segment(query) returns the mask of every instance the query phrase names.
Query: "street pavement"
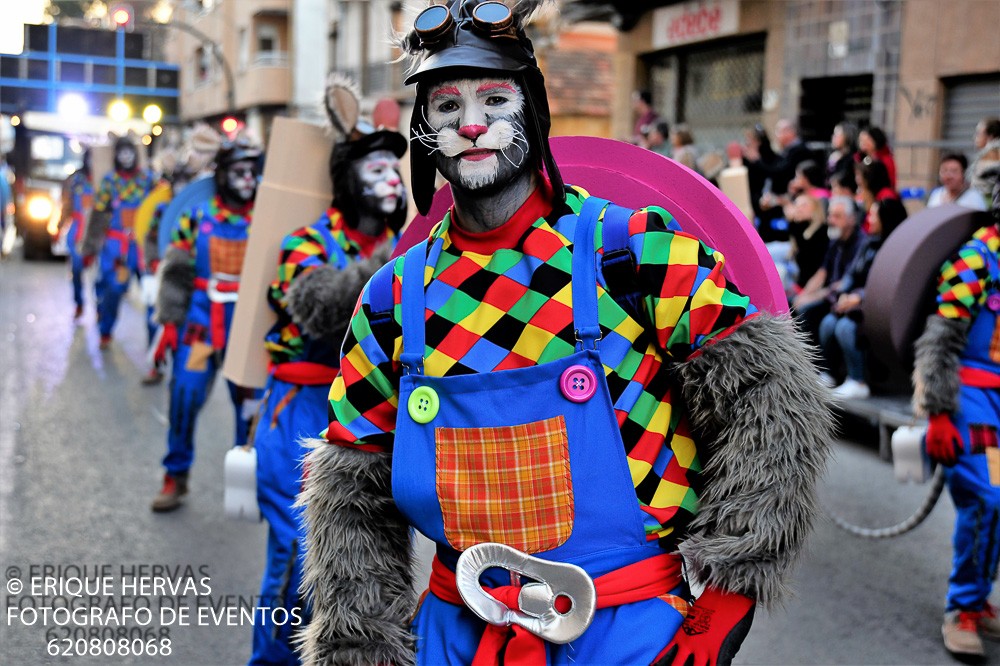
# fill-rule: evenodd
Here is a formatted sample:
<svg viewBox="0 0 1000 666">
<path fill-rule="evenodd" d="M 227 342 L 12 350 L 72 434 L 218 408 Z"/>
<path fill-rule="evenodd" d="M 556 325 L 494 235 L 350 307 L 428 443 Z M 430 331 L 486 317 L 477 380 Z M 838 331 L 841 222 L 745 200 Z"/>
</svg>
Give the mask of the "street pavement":
<svg viewBox="0 0 1000 666">
<path fill-rule="evenodd" d="M 17 255 L 0 262 L 0 577 L 4 616 L 0 624 L 0 664 L 32 665 L 50 663 L 216 665 L 245 664 L 250 654 L 252 628 L 250 621 L 264 561 L 266 526 L 227 519 L 223 513 L 222 462 L 232 440 L 233 413 L 220 378 L 199 420 L 190 494 L 182 510 L 158 516 L 147 508 L 163 474 L 159 465 L 165 446 L 168 386 L 142 387 L 146 333 L 138 302 L 125 303 L 111 350 L 99 351 L 90 283 L 86 316 L 74 323 L 67 266 L 57 262 L 25 263 Z M 736 664 L 953 664 L 940 643 L 940 622 L 950 556 L 952 505 L 944 496 L 925 523 L 907 535 L 889 540 L 862 540 L 841 531 L 828 518 L 819 522 L 792 579 L 793 597 L 769 613 L 761 609 Z M 819 495 L 824 506 L 852 522 L 872 526 L 896 523 L 915 509 L 929 488 L 895 483 L 890 466 L 877 458 L 872 433 L 856 428 L 855 441 L 841 440 Z M 23 608 L 66 603 L 74 606 L 149 606 L 155 620 L 142 627 L 137 620 L 102 628 L 77 615 L 34 616 Z M 49 650 L 88 651 L 94 638 L 114 640 L 114 656 L 50 656 Z M 85 591 L 83 600 L 72 599 L 74 577 L 106 581 L 107 589 Z M 47 576 L 62 581 L 63 589 L 31 589 Z M 136 589 L 157 579 L 182 588 Z M 149 656 L 168 637 L 170 655 Z M 1000 664 L 1000 646 L 988 645 L 990 661 Z M 182 626 L 180 606 L 188 608 L 187 626 Z M 122 648 L 119 629 L 130 642 Z"/>
</svg>

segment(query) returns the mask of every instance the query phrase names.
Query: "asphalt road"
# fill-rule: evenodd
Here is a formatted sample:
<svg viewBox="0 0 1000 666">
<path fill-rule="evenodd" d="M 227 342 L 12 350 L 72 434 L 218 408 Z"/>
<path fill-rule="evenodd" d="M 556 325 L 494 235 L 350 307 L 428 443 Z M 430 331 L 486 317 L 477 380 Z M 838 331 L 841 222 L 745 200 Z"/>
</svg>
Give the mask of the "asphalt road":
<svg viewBox="0 0 1000 666">
<path fill-rule="evenodd" d="M 266 533 L 264 525 L 227 520 L 222 512 L 221 461 L 232 440 L 232 411 L 222 386 L 217 386 L 198 423 L 196 460 L 187 505 L 173 514 L 153 515 L 147 505 L 158 488 L 165 445 L 167 386 L 141 387 L 145 334 L 138 308 L 126 303 L 111 350 L 99 352 L 92 304 L 81 321 L 74 323 L 66 265 L 58 263 L 25 263 L 16 257 L 0 262 L 0 569 L 4 617 L 0 624 L 0 664 L 88 663 L 95 664 L 159 663 L 186 666 L 243 664 L 249 658 L 252 627 L 238 609 L 253 604 L 264 560 Z M 940 621 L 950 555 L 952 504 L 944 497 L 924 524 L 904 537 L 875 541 L 856 539 L 825 520 L 818 524 L 792 581 L 796 594 L 782 608 L 760 612 L 736 664 L 952 664 L 940 643 Z M 890 466 L 878 460 L 871 443 L 840 441 L 820 495 L 824 505 L 851 521 L 871 526 L 898 522 L 918 505 L 927 487 L 896 484 Z M 150 644 L 129 642 L 126 656 L 49 656 L 46 649 L 75 650 L 95 638 L 122 638 L 85 621 L 82 634 L 67 613 L 33 617 L 26 607 L 59 606 L 75 589 L 30 589 L 48 574 L 64 583 L 78 575 L 107 582 L 108 589 L 83 590 L 91 605 L 126 605 L 130 594 L 148 602 L 154 617 L 151 623 L 126 622 L 127 638 L 170 639 L 170 656 L 134 656 Z M 183 589 L 133 589 L 136 578 L 150 582 L 158 575 Z M 188 626 L 162 608 L 188 607 Z M 991 645 L 991 662 L 1000 664 L 1000 647 Z M 13 593 L 14 578 L 26 587 Z"/>
</svg>

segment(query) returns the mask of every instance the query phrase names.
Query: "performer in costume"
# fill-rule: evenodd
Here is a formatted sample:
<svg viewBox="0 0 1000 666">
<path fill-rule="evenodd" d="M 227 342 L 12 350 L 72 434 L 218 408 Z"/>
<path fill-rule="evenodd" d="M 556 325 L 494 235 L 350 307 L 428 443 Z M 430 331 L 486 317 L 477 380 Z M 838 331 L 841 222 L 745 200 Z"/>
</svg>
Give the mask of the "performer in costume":
<svg viewBox="0 0 1000 666">
<path fill-rule="evenodd" d="M 133 231 L 135 211 L 153 187 L 154 179 L 151 172 L 140 168 L 138 149 L 130 137 L 122 136 L 115 142 L 114 171 L 104 177 L 97 193 L 92 213 L 84 231 L 81 252 L 85 264 L 92 262 L 95 256 L 99 256 L 99 272 L 96 284 L 98 321 L 101 348 L 106 349 L 110 344 L 122 297 L 127 291 L 131 277 L 139 274 L 140 254 Z"/>
<path fill-rule="evenodd" d="M 154 511 L 170 511 L 179 507 L 187 489 L 188 472 L 194 459 L 194 436 L 196 419 L 223 359 L 237 293 L 260 167 L 261 150 L 248 140 L 242 138 L 223 144 L 216 158 L 215 183 L 217 195 L 181 217 L 160 267 L 161 282 L 157 302 L 157 320 L 163 327 L 161 345 L 174 348 L 167 453 L 162 462 L 166 471 L 162 488 L 151 504 Z M 242 446 L 247 442 L 251 408 L 259 397 L 259 392 L 227 382 L 236 417 L 235 446 Z"/>
<path fill-rule="evenodd" d="M 623 209 L 563 183 L 548 146 L 549 114 L 543 81 L 522 25 L 537 4 L 454 0 L 425 10 L 402 45 L 423 57 L 407 80 L 417 85 L 410 146 L 413 196 L 421 212 L 430 209 L 435 166 L 450 183 L 455 205 L 426 240 L 376 274 L 364 290 L 343 346 L 340 374 L 330 390 L 330 429 L 309 455 L 303 497 L 308 533 L 304 582 L 312 594 L 313 618 L 303 637 L 306 664 L 464 664 L 518 659 L 518 663 L 587 664 L 729 663 L 747 633 L 757 603 L 768 607 L 783 597 L 785 572 L 800 550 L 815 511 L 814 487 L 833 436 L 827 395 L 790 320 L 758 312 L 722 275 L 723 256 L 677 229 L 663 208 Z M 408 531 L 411 525 L 438 543 L 430 587 L 413 619 Z M 684 573 L 707 587 L 690 606 Z M 622 260 L 623 269 L 604 272 L 603 254 Z M 573 597 L 569 609 L 555 590 Z"/>
<path fill-rule="evenodd" d="M 303 539 L 300 508 L 293 506 L 301 487 L 302 461 L 307 451 L 300 440 L 327 427 L 328 390 L 338 370 L 340 346 L 364 283 L 388 260 L 407 213 L 405 192 L 399 173 L 399 160 L 408 145 L 402 134 L 384 130 L 363 132 L 340 121 L 346 116 L 336 109 L 339 94 L 355 94 L 347 84 L 334 78 L 327 86 L 327 109 L 337 140 L 329 163 L 335 196 L 330 208 L 314 223 L 293 232 L 283 240 L 277 278 L 271 285 L 268 300 L 279 318 L 265 340 L 272 362 L 261 415 L 255 427 L 253 443 L 257 451 L 258 500 L 262 514 L 269 524 L 268 551 L 261 591 L 264 606 L 300 609 L 301 616 L 309 616 L 300 593 Z M 291 643 L 292 633 L 301 627 L 275 626 L 266 621 L 255 624 L 252 664 L 299 664 L 299 659 Z"/>
<path fill-rule="evenodd" d="M 63 211 L 60 222 L 69 224 L 66 238 L 70 261 L 73 296 L 75 306 L 74 319 L 82 316 L 84 307 L 82 274 L 84 266 L 80 247 L 87 218 L 93 205 L 94 191 L 91 168 L 91 152 L 88 147 L 83 154 L 82 166 L 67 179 L 63 189 Z"/>
<path fill-rule="evenodd" d="M 988 602 L 1000 559 L 1000 452 L 997 433 L 1000 423 L 1000 353 L 995 342 L 1000 323 L 1000 189 L 1000 168 L 993 170 L 992 213 L 997 222 L 978 230 L 941 269 L 938 279 L 937 312 L 928 318 L 924 332 L 915 344 L 916 360 L 913 375 L 915 412 L 929 417 L 925 446 L 930 457 L 945 466 L 944 474 L 957 514 L 953 540 L 954 556 L 948 588 L 942 633 L 945 648 L 960 658 L 982 658 L 985 654 L 981 637 L 1000 641 L 1000 620 L 997 609 Z"/>
</svg>

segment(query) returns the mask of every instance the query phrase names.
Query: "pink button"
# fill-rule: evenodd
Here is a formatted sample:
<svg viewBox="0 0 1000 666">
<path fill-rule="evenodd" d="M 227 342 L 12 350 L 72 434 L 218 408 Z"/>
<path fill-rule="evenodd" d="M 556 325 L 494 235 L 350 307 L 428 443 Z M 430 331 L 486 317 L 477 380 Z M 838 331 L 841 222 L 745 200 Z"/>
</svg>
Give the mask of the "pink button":
<svg viewBox="0 0 1000 666">
<path fill-rule="evenodd" d="M 991 294 L 987 299 L 987 306 L 990 311 L 995 312 L 1000 312 L 1000 294 Z"/>
<path fill-rule="evenodd" d="M 581 403 L 586 401 L 592 397 L 596 390 L 597 383 L 595 373 L 588 367 L 581 365 L 572 365 L 562 373 L 560 381 L 560 390 L 566 398 L 574 402 Z"/>
</svg>

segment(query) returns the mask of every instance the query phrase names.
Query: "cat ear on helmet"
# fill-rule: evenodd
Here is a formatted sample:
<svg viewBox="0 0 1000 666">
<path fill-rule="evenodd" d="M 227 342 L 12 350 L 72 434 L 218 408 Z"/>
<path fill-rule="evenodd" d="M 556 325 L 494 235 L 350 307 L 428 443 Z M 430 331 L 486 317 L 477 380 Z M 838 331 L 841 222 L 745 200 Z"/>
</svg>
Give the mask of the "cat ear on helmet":
<svg viewBox="0 0 1000 666">
<path fill-rule="evenodd" d="M 329 128 L 335 143 L 350 138 L 354 132 L 360 116 L 360 94 L 354 81 L 345 75 L 334 71 L 328 78 L 324 98 L 324 104 L 329 124 Z"/>
</svg>

